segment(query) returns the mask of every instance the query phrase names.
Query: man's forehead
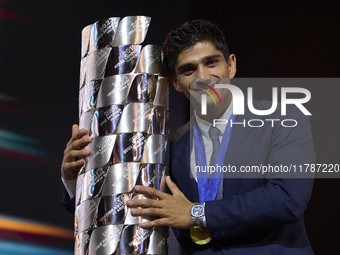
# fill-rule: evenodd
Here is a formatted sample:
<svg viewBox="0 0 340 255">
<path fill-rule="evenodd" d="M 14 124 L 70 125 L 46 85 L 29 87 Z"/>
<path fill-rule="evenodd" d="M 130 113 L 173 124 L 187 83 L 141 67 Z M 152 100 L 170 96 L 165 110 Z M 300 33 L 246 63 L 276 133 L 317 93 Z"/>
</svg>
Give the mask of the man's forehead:
<svg viewBox="0 0 340 255">
<path fill-rule="evenodd" d="M 186 54 L 191 52 L 193 49 L 197 48 L 201 48 L 214 50 L 219 51 L 212 42 L 208 41 L 201 41 L 199 42 L 198 42 L 193 45 L 183 49 L 180 51 L 179 52 L 178 56 L 182 54 Z"/>
<path fill-rule="evenodd" d="M 192 61 L 199 61 L 210 56 L 219 56 L 224 57 L 223 53 L 214 46 L 211 42 L 207 41 L 202 41 L 204 42 L 198 42 L 195 44 L 182 50 L 177 56 L 175 66 L 177 67 L 187 62 L 189 63 Z"/>
</svg>

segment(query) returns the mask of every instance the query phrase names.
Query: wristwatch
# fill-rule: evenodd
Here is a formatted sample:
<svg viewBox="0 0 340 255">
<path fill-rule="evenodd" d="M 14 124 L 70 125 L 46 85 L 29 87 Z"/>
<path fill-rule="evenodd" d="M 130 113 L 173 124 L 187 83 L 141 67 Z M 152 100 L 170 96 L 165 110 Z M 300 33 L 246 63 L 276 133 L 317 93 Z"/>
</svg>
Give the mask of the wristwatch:
<svg viewBox="0 0 340 255">
<path fill-rule="evenodd" d="M 195 226 L 205 226 L 205 203 L 195 203 L 195 205 L 191 208 L 191 212 L 190 212 Z"/>
</svg>

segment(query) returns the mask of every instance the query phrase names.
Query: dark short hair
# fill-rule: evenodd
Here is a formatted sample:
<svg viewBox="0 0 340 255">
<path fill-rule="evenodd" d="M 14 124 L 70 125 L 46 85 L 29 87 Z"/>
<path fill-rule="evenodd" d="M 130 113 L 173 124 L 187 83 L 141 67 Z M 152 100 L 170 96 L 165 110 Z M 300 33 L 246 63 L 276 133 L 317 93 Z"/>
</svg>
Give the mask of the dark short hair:
<svg viewBox="0 0 340 255">
<path fill-rule="evenodd" d="M 178 56 L 183 50 L 196 44 L 196 43 L 205 41 L 210 42 L 219 50 L 223 53 L 225 60 L 228 61 L 229 54 L 229 50 L 225 40 L 224 34 L 217 25 L 205 20 L 200 19 L 198 20 L 194 20 L 190 22 L 186 22 L 170 32 L 167 36 L 163 44 L 163 75 L 166 76 L 170 74 L 177 76 L 174 67 Z"/>
</svg>

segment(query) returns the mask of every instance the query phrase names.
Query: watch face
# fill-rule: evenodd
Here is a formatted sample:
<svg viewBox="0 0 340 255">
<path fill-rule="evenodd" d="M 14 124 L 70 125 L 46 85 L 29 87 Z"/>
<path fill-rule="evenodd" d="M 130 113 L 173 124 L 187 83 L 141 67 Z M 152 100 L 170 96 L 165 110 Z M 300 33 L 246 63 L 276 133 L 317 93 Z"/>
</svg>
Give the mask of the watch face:
<svg viewBox="0 0 340 255">
<path fill-rule="evenodd" d="M 192 212 L 193 216 L 198 217 L 202 215 L 204 211 L 204 210 L 203 206 L 199 205 L 195 205 L 193 208 Z"/>
</svg>

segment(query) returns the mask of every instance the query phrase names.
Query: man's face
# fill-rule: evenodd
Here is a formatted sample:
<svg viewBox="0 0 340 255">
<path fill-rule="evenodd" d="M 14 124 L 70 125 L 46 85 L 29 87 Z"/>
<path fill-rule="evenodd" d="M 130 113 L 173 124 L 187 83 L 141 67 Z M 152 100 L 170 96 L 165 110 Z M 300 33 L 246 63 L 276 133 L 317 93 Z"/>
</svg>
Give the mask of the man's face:
<svg viewBox="0 0 340 255">
<path fill-rule="evenodd" d="M 201 95 L 204 91 L 196 89 L 200 81 L 213 87 L 217 83 L 224 84 L 230 79 L 234 77 L 236 70 L 236 59 L 234 54 L 230 55 L 228 63 L 226 61 L 222 52 L 217 49 L 212 43 L 203 41 L 205 42 L 199 42 L 191 47 L 184 50 L 179 54 L 175 66 L 176 78 L 174 81 L 174 85 L 177 91 L 184 93 L 191 102 L 196 110 L 200 106 L 201 102 L 200 101 Z M 231 100 L 231 93 L 225 89 L 216 89 L 216 90 L 220 96 L 223 103 L 229 104 Z M 208 105 L 213 103 L 208 101 Z"/>
</svg>

